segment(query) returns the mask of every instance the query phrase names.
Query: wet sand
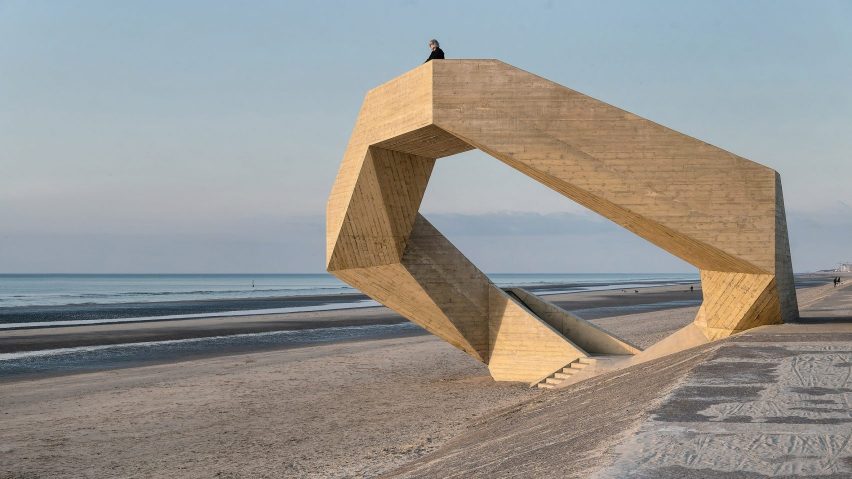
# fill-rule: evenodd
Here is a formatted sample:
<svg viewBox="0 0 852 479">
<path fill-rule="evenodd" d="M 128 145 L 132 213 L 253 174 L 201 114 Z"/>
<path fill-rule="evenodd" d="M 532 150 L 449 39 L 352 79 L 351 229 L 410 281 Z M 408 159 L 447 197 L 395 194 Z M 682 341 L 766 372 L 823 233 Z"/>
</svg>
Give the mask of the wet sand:
<svg viewBox="0 0 852 479">
<path fill-rule="evenodd" d="M 131 318 L 138 317 L 212 313 L 230 311 L 305 307 L 357 302 L 368 300 L 367 296 L 359 293 L 349 294 L 309 295 L 299 296 L 222 299 L 174 301 L 158 301 L 129 303 L 26 306 L 0 308 L 0 322 L 17 321 L 38 321 L 89 320 L 113 318 Z"/>
</svg>

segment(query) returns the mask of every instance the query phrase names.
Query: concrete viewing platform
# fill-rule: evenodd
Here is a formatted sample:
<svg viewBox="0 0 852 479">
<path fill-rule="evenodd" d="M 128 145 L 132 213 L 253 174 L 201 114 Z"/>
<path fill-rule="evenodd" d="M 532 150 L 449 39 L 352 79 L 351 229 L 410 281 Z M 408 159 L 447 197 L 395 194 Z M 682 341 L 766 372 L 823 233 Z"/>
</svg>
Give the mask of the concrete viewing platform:
<svg viewBox="0 0 852 479">
<path fill-rule="evenodd" d="M 802 308 L 798 323 L 760 327 L 719 341 L 570 385 L 489 417 L 436 452 L 396 471 L 391 477 L 577 477 L 622 478 L 727 478 L 802 477 L 852 478 L 852 287 L 845 285 Z"/>
<path fill-rule="evenodd" d="M 330 273 L 479 361 L 496 381 L 533 383 L 547 389 L 559 387 L 579 369 L 592 369 L 603 356 L 640 356 L 638 348 L 523 290 L 502 291 L 418 211 L 437 162 L 475 148 L 696 267 L 700 272 L 703 302 L 692 323 L 643 355 L 642 361 L 730 336 L 755 327 L 796 320 L 798 311 L 780 176 L 775 170 L 495 59 L 432 60 L 367 92 L 327 203 L 326 228 L 326 268 Z"/>
</svg>

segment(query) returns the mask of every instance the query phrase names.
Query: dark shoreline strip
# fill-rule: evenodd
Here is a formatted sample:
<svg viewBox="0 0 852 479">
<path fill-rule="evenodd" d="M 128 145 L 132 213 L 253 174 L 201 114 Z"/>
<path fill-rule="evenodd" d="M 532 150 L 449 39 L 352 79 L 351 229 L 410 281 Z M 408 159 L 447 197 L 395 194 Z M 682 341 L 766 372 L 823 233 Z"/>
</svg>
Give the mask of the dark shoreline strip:
<svg viewBox="0 0 852 479">
<path fill-rule="evenodd" d="M 11 382 L 72 374 L 179 362 L 183 361 L 260 352 L 282 350 L 359 341 L 413 337 L 429 334 L 412 323 L 385 325 L 361 325 L 354 327 L 341 327 L 255 333 L 208 337 L 194 337 L 185 339 L 98 345 L 91 349 L 84 346 L 53 348 L 59 351 L 46 350 L 44 355 L 36 355 L 0 360 L 0 384 Z M 76 351 L 62 351 L 61 349 L 79 349 Z"/>
</svg>

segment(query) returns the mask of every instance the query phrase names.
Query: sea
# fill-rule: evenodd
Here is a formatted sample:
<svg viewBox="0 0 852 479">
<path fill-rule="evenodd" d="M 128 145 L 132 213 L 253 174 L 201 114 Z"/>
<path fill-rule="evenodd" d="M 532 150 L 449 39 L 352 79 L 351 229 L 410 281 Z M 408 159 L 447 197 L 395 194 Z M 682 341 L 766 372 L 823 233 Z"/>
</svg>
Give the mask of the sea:
<svg viewBox="0 0 852 479">
<path fill-rule="evenodd" d="M 359 293 L 330 274 L 314 274 L 0 274 L 0 308 L 27 306 L 51 306 L 236 299 L 332 295 Z M 543 273 L 533 274 L 488 274 L 492 282 L 501 287 L 517 286 L 543 290 L 552 294 L 570 292 L 651 286 L 669 284 L 682 284 L 698 281 L 698 273 L 571 273 L 563 274 Z"/>
</svg>

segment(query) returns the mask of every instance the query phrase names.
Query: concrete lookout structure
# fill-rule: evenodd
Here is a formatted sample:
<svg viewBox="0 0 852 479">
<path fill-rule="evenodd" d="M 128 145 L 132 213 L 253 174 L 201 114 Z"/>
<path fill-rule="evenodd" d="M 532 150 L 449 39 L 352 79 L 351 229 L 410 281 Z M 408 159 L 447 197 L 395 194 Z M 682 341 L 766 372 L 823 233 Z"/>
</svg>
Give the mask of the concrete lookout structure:
<svg viewBox="0 0 852 479">
<path fill-rule="evenodd" d="M 728 336 L 754 327 L 792 320 L 798 317 L 780 178 L 773 170 L 496 60 L 439 60 L 426 63 L 367 93 L 327 205 L 327 271 L 484 363 L 495 380 L 536 382 L 593 364 L 602 355 L 628 356 L 642 353 L 639 349 L 523 290 L 502 290 L 494 284 L 418 212 L 435 160 L 476 148 L 699 268 L 704 298 L 694 323 L 651 348 L 660 354 Z"/>
</svg>

